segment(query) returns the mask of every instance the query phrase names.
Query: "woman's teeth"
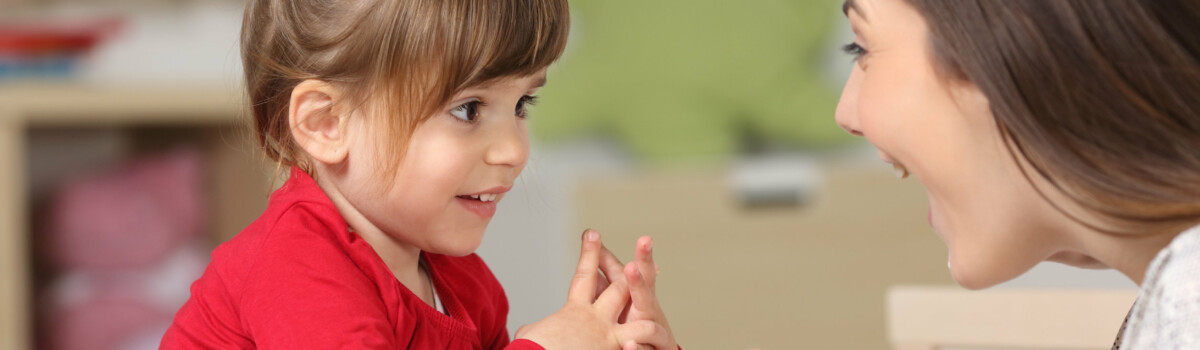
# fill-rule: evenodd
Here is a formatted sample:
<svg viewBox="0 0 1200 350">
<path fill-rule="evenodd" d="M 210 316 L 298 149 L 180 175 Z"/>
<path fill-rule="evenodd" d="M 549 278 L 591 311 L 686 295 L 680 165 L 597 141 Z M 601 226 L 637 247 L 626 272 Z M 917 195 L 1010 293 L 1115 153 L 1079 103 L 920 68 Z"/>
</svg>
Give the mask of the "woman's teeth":
<svg viewBox="0 0 1200 350">
<path fill-rule="evenodd" d="M 489 202 L 494 201 L 498 198 L 498 194 L 482 194 L 480 195 L 468 195 L 463 197 L 465 197 L 485 202 Z"/>
<path fill-rule="evenodd" d="M 906 179 L 909 175 L 907 168 L 900 164 L 893 164 L 894 173 L 898 179 Z"/>
</svg>

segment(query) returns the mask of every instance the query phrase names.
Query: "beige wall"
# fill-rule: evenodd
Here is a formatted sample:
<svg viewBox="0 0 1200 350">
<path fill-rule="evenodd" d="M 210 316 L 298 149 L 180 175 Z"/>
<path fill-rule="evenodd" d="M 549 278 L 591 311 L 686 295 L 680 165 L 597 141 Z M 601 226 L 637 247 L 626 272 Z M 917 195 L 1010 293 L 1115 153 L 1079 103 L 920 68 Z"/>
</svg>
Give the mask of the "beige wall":
<svg viewBox="0 0 1200 350">
<path fill-rule="evenodd" d="M 639 235 L 655 236 L 655 256 L 661 268 L 659 294 L 680 343 L 695 349 L 744 349 L 754 347 L 770 349 L 886 349 L 884 301 L 886 287 L 896 284 L 953 284 L 946 270 L 944 246 L 928 228 L 926 199 L 918 182 L 895 180 L 884 166 L 831 165 L 823 170 L 824 183 L 815 202 L 803 207 L 753 211 L 740 208 L 722 170 L 644 172 L 633 176 L 595 178 L 583 182 L 578 194 L 577 215 L 580 225 L 596 228 L 625 261 L 631 258 L 632 244 Z"/>
</svg>

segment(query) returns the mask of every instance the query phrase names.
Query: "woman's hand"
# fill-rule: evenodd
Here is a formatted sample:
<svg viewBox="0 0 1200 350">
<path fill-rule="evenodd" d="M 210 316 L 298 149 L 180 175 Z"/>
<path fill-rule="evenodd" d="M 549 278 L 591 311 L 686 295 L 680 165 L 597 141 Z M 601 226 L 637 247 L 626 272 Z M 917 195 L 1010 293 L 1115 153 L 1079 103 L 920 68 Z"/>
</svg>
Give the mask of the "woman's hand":
<svg viewBox="0 0 1200 350">
<path fill-rule="evenodd" d="M 568 293 L 568 299 L 563 308 L 551 315 L 535 323 L 521 327 L 516 334 L 516 338 L 532 340 L 547 349 L 615 349 L 619 347 L 616 335 L 619 320 L 630 300 L 630 294 L 625 274 L 619 261 L 601 244 L 599 232 L 588 230 L 584 232 L 580 259 Z M 599 274 L 602 268 L 604 275 Z"/>
<path fill-rule="evenodd" d="M 647 345 L 659 350 L 677 350 L 677 344 L 665 315 L 661 308 L 656 295 L 655 282 L 659 271 L 652 254 L 652 239 L 648 237 L 640 237 L 635 250 L 635 260 L 624 267 L 624 274 L 630 293 L 631 300 L 630 307 L 623 323 L 616 327 L 617 338 L 621 345 L 623 350 L 647 350 Z"/>
</svg>

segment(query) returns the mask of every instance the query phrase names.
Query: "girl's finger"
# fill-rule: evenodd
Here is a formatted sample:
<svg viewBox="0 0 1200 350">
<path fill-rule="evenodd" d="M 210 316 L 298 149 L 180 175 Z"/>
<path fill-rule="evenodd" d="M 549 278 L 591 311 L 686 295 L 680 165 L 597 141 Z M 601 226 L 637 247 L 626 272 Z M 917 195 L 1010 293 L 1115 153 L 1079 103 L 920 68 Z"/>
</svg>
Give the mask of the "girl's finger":
<svg viewBox="0 0 1200 350">
<path fill-rule="evenodd" d="M 629 292 L 633 307 L 644 313 L 652 313 L 656 310 L 657 298 L 653 289 L 649 285 L 641 271 L 644 269 L 637 267 L 641 263 L 636 261 L 627 264 L 624 271 L 629 287 Z"/>
<path fill-rule="evenodd" d="M 623 280 L 612 281 L 607 289 L 602 292 L 596 299 L 592 307 L 597 311 L 597 315 L 603 319 L 613 323 L 617 323 L 624 312 L 626 306 L 629 302 L 630 295 L 627 283 Z"/>
<path fill-rule="evenodd" d="M 601 259 L 600 268 L 609 282 L 624 281 L 626 278 L 623 272 L 624 268 L 624 264 L 609 250 L 603 246 L 601 248 Z"/>
<path fill-rule="evenodd" d="M 636 344 L 652 346 L 656 349 L 675 349 L 670 344 L 670 336 L 664 328 L 658 324 L 652 321 L 640 320 L 642 321 L 632 321 L 625 324 L 618 324 L 614 332 L 619 343 L 623 345 L 623 349 L 628 349 L 629 344 Z"/>
<path fill-rule="evenodd" d="M 652 238 L 647 236 L 639 237 L 635 251 L 635 259 L 639 264 L 640 269 L 651 290 L 655 289 L 655 284 L 658 273 L 658 268 L 653 258 L 652 246 L 653 242 Z"/>
<path fill-rule="evenodd" d="M 603 275 L 597 274 L 596 278 L 597 284 L 592 299 L 593 303 L 613 281 L 620 281 L 624 284 L 625 278 L 623 271 L 623 265 L 615 255 L 602 244 L 600 251 L 601 256 L 600 269 Z"/>
<path fill-rule="evenodd" d="M 584 232 L 582 239 L 581 253 L 577 268 L 568 292 L 568 303 L 573 302 L 588 303 L 590 304 L 595 297 L 597 278 L 600 259 L 600 236 L 597 231 L 589 229 Z"/>
<path fill-rule="evenodd" d="M 601 274 L 597 273 L 595 278 L 596 282 L 594 293 L 591 299 L 592 302 L 602 294 L 602 292 L 608 288 L 610 284 L 609 279 Z"/>
</svg>

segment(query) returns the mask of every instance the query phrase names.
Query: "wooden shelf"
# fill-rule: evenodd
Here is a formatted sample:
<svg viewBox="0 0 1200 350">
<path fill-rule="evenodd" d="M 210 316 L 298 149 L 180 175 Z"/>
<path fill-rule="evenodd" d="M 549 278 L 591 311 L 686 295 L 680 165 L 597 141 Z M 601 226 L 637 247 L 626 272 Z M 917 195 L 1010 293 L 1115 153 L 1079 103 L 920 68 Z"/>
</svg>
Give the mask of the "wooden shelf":
<svg viewBox="0 0 1200 350">
<path fill-rule="evenodd" d="M 0 122 L 32 126 L 111 124 L 135 124 L 174 125 L 235 123 L 245 110 L 240 87 L 223 88 L 211 86 L 203 87 L 109 87 L 62 83 L 21 83 L 8 85 L 0 84 Z"/>
<path fill-rule="evenodd" d="M 61 82 L 21 82 L 0 84 L 0 218 L 0 349 L 31 349 L 33 345 L 33 298 L 31 285 L 30 208 L 26 175 L 28 131 L 35 128 L 143 127 L 194 127 L 216 130 L 236 130 L 245 114 L 242 92 L 239 87 L 191 86 L 135 86 L 111 87 Z M 219 240 L 226 239 L 255 217 L 265 205 L 269 182 L 267 168 L 246 138 L 220 135 L 214 146 L 206 150 L 215 222 L 210 223 Z"/>
</svg>

